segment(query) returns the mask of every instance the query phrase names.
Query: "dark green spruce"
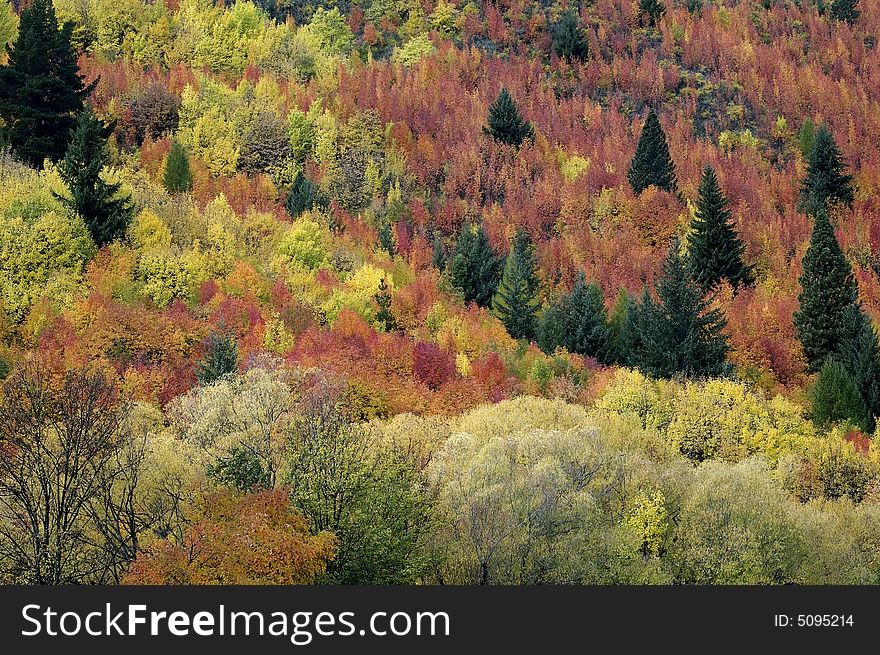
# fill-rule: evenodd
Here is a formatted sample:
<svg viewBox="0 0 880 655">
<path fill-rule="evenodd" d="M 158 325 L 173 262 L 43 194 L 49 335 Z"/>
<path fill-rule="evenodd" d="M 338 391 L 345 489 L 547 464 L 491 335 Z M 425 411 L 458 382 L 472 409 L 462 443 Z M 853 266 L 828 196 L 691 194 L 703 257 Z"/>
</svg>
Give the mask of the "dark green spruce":
<svg viewBox="0 0 880 655">
<path fill-rule="evenodd" d="M 583 61 L 588 57 L 588 44 L 578 19 L 577 13 L 573 10 L 569 10 L 563 13 L 554 30 L 552 43 L 554 51 L 558 57 L 572 61 L 576 60 Z"/>
<path fill-rule="evenodd" d="M 628 172 L 628 182 L 635 193 L 639 194 L 649 186 L 653 185 L 663 190 L 674 193 L 678 192 L 675 165 L 671 158 L 666 137 L 656 113 L 652 109 L 647 117 L 637 145 L 636 151 Z"/>
<path fill-rule="evenodd" d="M 840 152 L 828 127 L 824 125 L 817 130 L 813 139 L 809 157 L 807 174 L 801 185 L 800 198 L 800 208 L 813 214 L 821 208 L 827 208 L 829 204 L 838 203 L 851 207 L 853 200 L 852 176 L 848 174 Z"/>
<path fill-rule="evenodd" d="M 842 252 L 827 214 L 823 209 L 816 213 L 810 244 L 803 259 L 803 272 L 800 278 L 802 290 L 799 296 L 799 309 L 793 314 L 797 338 L 801 343 L 810 372 L 818 372 L 829 355 L 839 352 L 848 335 L 849 321 L 845 320 L 858 305 L 858 292 L 851 265 Z"/>
<path fill-rule="evenodd" d="M 101 176 L 102 171 L 111 162 L 107 141 L 115 125 L 105 125 L 88 106 L 80 115 L 68 150 L 58 167 L 59 173 L 71 197 L 57 197 L 82 217 L 95 243 L 100 247 L 112 241 L 123 234 L 131 217 L 132 210 L 129 196 L 120 196 L 120 183 L 108 183 Z"/>
<path fill-rule="evenodd" d="M 209 337 L 205 354 L 196 367 L 196 377 L 201 386 L 210 385 L 225 375 L 235 373 L 238 365 L 238 351 L 237 344 L 233 336 L 221 330 L 213 333 Z"/>
<path fill-rule="evenodd" d="M 594 358 L 601 363 L 608 364 L 613 360 L 610 330 L 601 287 L 595 282 L 587 284 L 585 275 L 582 271 L 578 276 L 571 292 L 549 307 L 545 312 L 540 325 L 539 344 L 547 352 L 551 352 L 560 345 L 570 352 Z"/>
<path fill-rule="evenodd" d="M 504 259 L 493 251 L 482 224 L 477 225 L 465 224 L 461 230 L 447 268 L 452 283 L 463 292 L 465 303 L 474 302 L 480 306 L 488 307 L 496 291 Z"/>
<path fill-rule="evenodd" d="M 534 130 L 531 124 L 522 117 L 519 110 L 507 89 L 503 87 L 496 99 L 489 108 L 487 124 L 483 129 L 484 133 L 490 136 L 496 141 L 509 145 L 518 146 L 526 139 L 534 139 Z"/>
<path fill-rule="evenodd" d="M 536 336 L 539 282 L 537 275 L 537 264 L 532 244 L 526 232 L 520 228 L 514 237 L 510 253 L 506 260 L 502 277 L 492 301 L 492 313 L 501 320 L 510 335 L 515 338 L 532 339 Z"/>
<path fill-rule="evenodd" d="M 86 87 L 79 72 L 76 55 L 70 43 L 72 27 L 71 22 L 59 28 L 52 0 L 33 0 L 29 7 L 21 12 L 18 40 L 9 50 L 8 64 L 0 69 L 0 116 L 3 120 L 4 140 L 21 160 L 35 167 L 41 167 L 45 158 L 57 162 L 66 152 L 78 114 L 83 110 L 83 101 L 95 87 L 96 81 Z"/>
<path fill-rule="evenodd" d="M 831 4 L 831 17 L 835 20 L 852 24 L 856 22 L 861 12 L 856 8 L 859 0 L 833 0 Z"/>
<path fill-rule="evenodd" d="M 191 190 L 193 180 L 187 153 L 181 144 L 176 140 L 172 142 L 166 161 L 165 169 L 163 177 L 163 186 L 170 194 L 185 193 Z"/>
<path fill-rule="evenodd" d="M 707 166 L 703 172 L 699 188 L 696 206 L 695 219 L 692 224 L 692 231 L 688 241 L 688 254 L 692 277 L 706 290 L 711 290 L 725 278 L 733 287 L 748 286 L 754 281 L 750 270 L 743 260 L 745 246 L 737 234 L 733 225 L 729 204 L 719 185 L 714 170 Z"/>
</svg>

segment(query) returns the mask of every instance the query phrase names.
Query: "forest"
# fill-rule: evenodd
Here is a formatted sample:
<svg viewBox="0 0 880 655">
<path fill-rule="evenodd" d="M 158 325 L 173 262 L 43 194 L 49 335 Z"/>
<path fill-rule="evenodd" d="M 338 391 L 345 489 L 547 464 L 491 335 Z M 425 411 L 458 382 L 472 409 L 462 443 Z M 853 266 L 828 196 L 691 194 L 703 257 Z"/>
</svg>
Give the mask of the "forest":
<svg viewBox="0 0 880 655">
<path fill-rule="evenodd" d="M 373 585 L 698 584 L 880 584 L 880 180 L 880 0 L 61 0 L 0 0 L 0 584 L 366 584 Z"/>
</svg>

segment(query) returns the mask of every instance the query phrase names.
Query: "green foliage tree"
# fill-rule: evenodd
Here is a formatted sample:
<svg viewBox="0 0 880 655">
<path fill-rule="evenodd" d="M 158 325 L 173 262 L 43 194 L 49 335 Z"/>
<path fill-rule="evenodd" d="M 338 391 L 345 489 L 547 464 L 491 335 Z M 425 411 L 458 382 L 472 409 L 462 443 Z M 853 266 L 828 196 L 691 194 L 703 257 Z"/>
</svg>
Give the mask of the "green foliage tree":
<svg viewBox="0 0 880 655">
<path fill-rule="evenodd" d="M 509 145 L 518 146 L 526 139 L 534 139 L 534 130 L 532 125 L 522 117 L 517 106 L 506 88 L 502 88 L 495 101 L 490 105 L 487 124 L 483 129 L 484 133 L 490 136 L 496 141 Z"/>
<path fill-rule="evenodd" d="M 492 301 L 492 311 L 503 323 L 512 337 L 530 339 L 535 338 L 538 301 L 539 281 L 537 275 L 537 265 L 532 244 L 526 232 L 519 228 L 514 238 L 510 253 L 506 260 L 502 277 Z"/>
<path fill-rule="evenodd" d="M 813 147 L 813 143 L 815 139 L 816 128 L 814 122 L 811 117 L 807 116 L 804 121 L 798 133 L 798 142 L 799 148 L 803 157 L 808 160 Z"/>
<path fill-rule="evenodd" d="M 847 421 L 865 431 L 869 431 L 869 426 L 873 421 L 863 400 L 846 367 L 832 357 L 825 360 L 812 392 L 813 409 L 812 418 L 817 425 L 823 427 L 832 422 Z"/>
<path fill-rule="evenodd" d="M 210 385 L 225 375 L 233 373 L 237 370 L 238 360 L 238 348 L 235 339 L 229 334 L 222 331 L 212 333 L 209 337 L 205 354 L 196 367 L 196 376 L 201 386 Z"/>
<path fill-rule="evenodd" d="M 163 183 L 165 190 L 172 194 L 181 193 L 187 193 L 191 189 L 193 180 L 188 156 L 184 148 L 177 140 L 172 142 L 167 158 L 163 178 Z"/>
<path fill-rule="evenodd" d="M 82 217 L 95 243 L 100 247 L 108 243 L 124 232 L 131 218 L 132 210 L 129 196 L 120 196 L 121 183 L 108 183 L 100 175 L 111 159 L 106 141 L 114 129 L 114 124 L 106 125 L 96 117 L 91 108 L 86 108 L 80 115 L 69 148 L 59 166 L 59 173 L 71 195 L 70 199 L 59 196 L 61 200 Z"/>
<path fill-rule="evenodd" d="M 252 491 L 271 488 L 271 477 L 258 457 L 249 449 L 243 446 L 237 446 L 226 456 L 220 457 L 214 465 L 209 468 L 208 475 L 222 484 L 241 491 Z"/>
<path fill-rule="evenodd" d="M 652 109 L 648 115 L 638 142 L 636 152 L 629 168 L 627 178 L 631 187 L 636 194 L 640 194 L 645 188 L 652 185 L 669 192 L 677 192 L 677 183 L 675 167 L 670 155 L 667 140 L 656 114 Z"/>
<path fill-rule="evenodd" d="M 807 173 L 801 185 L 800 198 L 800 208 L 813 212 L 821 208 L 827 208 L 829 203 L 840 203 L 848 206 L 852 205 L 853 199 L 852 176 L 848 174 L 840 152 L 828 127 L 823 124 L 816 133 L 810 152 Z"/>
<path fill-rule="evenodd" d="M 475 225 L 467 224 L 461 228 L 448 268 L 452 283 L 462 291 L 466 303 L 473 302 L 482 307 L 489 306 L 496 291 L 504 259 L 494 252 L 482 224 Z"/>
<path fill-rule="evenodd" d="M 383 326 L 386 332 L 397 330 L 397 322 L 391 309 L 392 297 L 385 278 L 382 278 L 379 285 L 379 289 L 377 293 L 374 297 L 378 307 L 376 318 L 377 322 Z"/>
<path fill-rule="evenodd" d="M 435 231 L 433 238 L 433 243 L 432 266 L 441 271 L 445 270 L 447 259 L 447 254 L 440 231 Z"/>
<path fill-rule="evenodd" d="M 802 290 L 799 296 L 799 309 L 793 314 L 797 337 L 801 344 L 811 373 L 819 371 L 828 356 L 839 351 L 847 336 L 847 316 L 858 304 L 858 292 L 851 266 L 842 251 L 826 212 L 821 209 L 816 213 L 811 241 L 803 260 L 803 272 L 800 279 Z"/>
<path fill-rule="evenodd" d="M 570 10 L 563 13 L 554 30 L 552 43 L 555 55 L 570 60 L 585 60 L 588 55 L 588 43 L 579 24 L 578 17 L 575 11 Z"/>
<path fill-rule="evenodd" d="M 880 341 L 869 317 L 859 307 L 853 307 L 849 312 L 847 323 L 849 335 L 840 350 L 839 360 L 846 370 L 859 393 L 867 411 L 866 432 L 873 433 L 876 427 L 876 420 L 880 413 Z"/>
<path fill-rule="evenodd" d="M 645 293 L 636 314 L 639 343 L 632 355 L 637 366 L 648 375 L 666 378 L 680 375 L 688 377 L 720 376 L 727 372 L 726 354 L 730 349 L 723 331 L 726 321 L 720 309 L 711 307 L 703 291 L 690 275 L 686 261 L 680 254 L 678 241 L 674 240 L 664 263 L 662 275 L 656 285 L 657 301 Z"/>
<path fill-rule="evenodd" d="M 618 294 L 608 320 L 609 338 L 609 348 L 611 359 L 614 363 L 626 364 L 628 349 L 627 341 L 630 324 L 630 314 L 636 304 L 625 287 L 620 287 Z"/>
<path fill-rule="evenodd" d="M 22 160 L 35 167 L 41 166 L 44 159 L 59 160 L 66 151 L 77 116 L 83 110 L 83 100 L 95 87 L 96 81 L 86 87 L 77 65 L 76 56 L 70 43 L 72 24 L 66 24 L 59 30 L 54 7 L 51 0 L 35 0 L 21 13 L 18 38 L 10 52 L 7 66 L 0 68 L 0 115 L 4 122 L 5 140 Z"/>
<path fill-rule="evenodd" d="M 647 20 L 649 26 L 654 27 L 656 23 L 666 12 L 666 7 L 662 0 L 639 0 L 639 18 L 642 22 Z"/>
<path fill-rule="evenodd" d="M 392 257 L 397 253 L 394 235 L 392 228 L 391 222 L 387 216 L 384 216 L 380 221 L 378 232 L 379 241 L 381 248 L 387 252 Z"/>
<path fill-rule="evenodd" d="M 745 246 L 738 236 L 731 222 L 731 214 L 728 208 L 728 201 L 720 189 L 714 170 L 708 166 L 704 169 L 698 191 L 697 206 L 691 234 L 688 241 L 689 262 L 693 278 L 705 289 L 712 289 L 723 279 L 727 279 L 734 286 L 747 286 L 753 282 L 751 271 L 742 260 Z"/>
<path fill-rule="evenodd" d="M 302 171 L 298 171 L 285 200 L 285 207 L 291 217 L 296 218 L 305 211 L 324 204 L 323 197 L 318 186 L 303 175 Z"/>
<path fill-rule="evenodd" d="M 831 7 L 831 15 L 834 20 L 845 22 L 851 25 L 855 23 L 861 12 L 856 8 L 859 0 L 832 0 Z"/>
<path fill-rule="evenodd" d="M 545 351 L 551 352 L 558 346 L 562 346 L 570 352 L 594 358 L 603 364 L 611 363 L 613 358 L 610 329 L 607 322 L 607 314 L 601 289 L 596 281 L 587 285 L 585 275 L 581 271 L 571 292 L 549 308 L 542 318 L 539 334 L 539 343 Z"/>
</svg>

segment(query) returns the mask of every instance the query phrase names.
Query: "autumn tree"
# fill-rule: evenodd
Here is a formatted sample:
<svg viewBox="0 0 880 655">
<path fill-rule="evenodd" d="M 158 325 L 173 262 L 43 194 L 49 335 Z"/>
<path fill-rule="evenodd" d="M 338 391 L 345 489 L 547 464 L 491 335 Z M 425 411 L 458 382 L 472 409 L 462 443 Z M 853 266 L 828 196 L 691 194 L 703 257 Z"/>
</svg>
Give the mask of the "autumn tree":
<svg viewBox="0 0 880 655">
<path fill-rule="evenodd" d="M 222 330 L 213 333 L 209 336 L 205 354 L 196 367 L 196 376 L 200 384 L 205 385 L 211 384 L 225 375 L 236 372 L 238 364 L 238 351 L 237 344 L 233 336 Z"/>
<path fill-rule="evenodd" d="M 3 384 L 0 399 L 0 569 L 10 580 L 30 584 L 75 584 L 97 582 L 103 579 L 105 550 L 91 513 L 93 504 L 99 503 L 114 483 L 140 464 L 141 457 L 127 458 L 121 455 L 132 440 L 126 421 L 131 407 L 119 399 L 116 387 L 103 373 L 84 370 L 57 373 L 43 365 L 26 363 L 15 370 Z"/>
<path fill-rule="evenodd" d="M 492 300 L 492 313 L 501 320 L 510 335 L 515 338 L 533 339 L 536 331 L 536 316 L 539 304 L 538 295 L 540 282 L 537 276 L 537 264 L 532 243 L 527 233 L 520 228 L 514 237 L 510 253 L 506 260 L 503 274 L 497 290 Z"/>
<path fill-rule="evenodd" d="M 793 314 L 797 337 L 802 346 L 810 371 L 818 372 L 828 356 L 839 351 L 847 336 L 848 323 L 845 319 L 858 303 L 858 292 L 851 266 L 842 251 L 826 212 L 821 209 L 816 212 L 810 244 L 803 260 L 803 272 L 800 279 L 802 290 L 798 297 L 799 309 Z"/>
<path fill-rule="evenodd" d="M 322 531 L 312 535 L 304 517 L 291 506 L 286 488 L 245 494 L 227 490 L 206 497 L 199 515 L 180 544 L 164 539 L 136 558 L 123 584 L 214 585 L 270 584 L 278 585 L 311 584 L 322 574 L 335 556 L 337 540 L 332 533 Z"/>
<path fill-rule="evenodd" d="M 132 211 L 130 197 L 120 195 L 121 182 L 109 183 L 103 179 L 102 173 L 111 160 L 107 143 L 115 124 L 105 125 L 88 107 L 80 115 L 68 151 L 58 167 L 60 176 L 67 186 L 70 198 L 58 196 L 61 200 L 82 217 L 94 241 L 100 247 L 112 241 L 124 232 L 130 220 Z"/>
<path fill-rule="evenodd" d="M 163 178 L 163 183 L 165 190 L 172 194 L 181 193 L 186 193 L 190 191 L 193 179 L 189 163 L 189 159 L 185 149 L 176 139 L 171 145 L 167 156 Z"/>
<path fill-rule="evenodd" d="M 688 257 L 692 275 L 695 281 L 708 290 L 713 288 L 723 279 L 727 279 L 734 287 L 750 285 L 753 280 L 750 269 L 743 261 L 745 246 L 738 236 L 732 223 L 728 200 L 720 189 L 714 170 L 707 166 L 704 170 L 701 178 L 696 206 L 695 219 L 692 224 L 692 232 L 688 239 Z"/>
<path fill-rule="evenodd" d="M 73 26 L 69 23 L 59 30 L 52 0 L 34 0 L 21 14 L 18 39 L 9 53 L 8 64 L 0 69 L 0 117 L 3 121 L 6 140 L 21 159 L 35 167 L 41 166 L 46 158 L 57 162 L 67 149 L 77 116 L 83 109 L 83 100 L 95 89 L 96 82 L 84 86 L 70 40 Z"/>
<path fill-rule="evenodd" d="M 652 185 L 669 192 L 677 192 L 677 183 L 675 167 L 670 155 L 666 137 L 656 113 L 653 109 L 649 112 L 637 145 L 636 151 L 627 174 L 628 182 L 635 193 L 640 194 L 643 190 Z"/>
<path fill-rule="evenodd" d="M 826 207 L 831 203 L 840 203 L 851 207 L 853 199 L 852 176 L 846 172 L 846 165 L 830 131 L 826 125 L 822 125 L 816 132 L 810 151 L 806 176 L 801 184 L 800 197 L 800 206 L 807 211 L 814 212 Z"/>
<path fill-rule="evenodd" d="M 563 13 L 554 30 L 552 43 L 553 49 L 557 56 L 570 60 L 586 60 L 588 53 L 588 43 L 580 26 L 577 14 L 572 9 Z"/>
<path fill-rule="evenodd" d="M 660 0 L 639 0 L 639 16 L 640 22 L 647 20 L 648 25 L 652 27 L 656 25 L 656 23 L 666 12 L 665 4 Z"/>
<path fill-rule="evenodd" d="M 129 140 L 137 145 L 141 145 L 146 138 L 154 141 L 174 132 L 178 127 L 181 99 L 159 83 L 152 83 L 139 90 L 126 100 L 124 105 L 126 112 L 120 122 L 125 128 Z"/>
<path fill-rule="evenodd" d="M 496 141 L 507 145 L 518 146 L 526 139 L 534 139 L 534 130 L 532 125 L 524 119 L 509 92 L 506 88 L 502 88 L 498 96 L 490 106 L 486 125 L 483 129 L 484 133 L 490 136 Z"/>
<path fill-rule="evenodd" d="M 711 307 L 711 303 L 697 283 L 692 278 L 686 262 L 680 253 L 678 241 L 674 239 L 664 263 L 662 275 L 656 285 L 656 301 L 645 293 L 637 311 L 639 342 L 638 349 L 633 355 L 638 367 L 649 375 L 666 378 L 681 375 L 688 377 L 719 376 L 727 372 L 726 356 L 730 348 L 723 330 L 727 323 L 720 309 Z"/>
<path fill-rule="evenodd" d="M 465 224 L 459 233 L 448 269 L 452 283 L 462 291 L 466 303 L 473 302 L 484 307 L 489 306 L 496 291 L 503 262 L 503 258 L 497 255 L 492 248 L 482 224 Z"/>
</svg>

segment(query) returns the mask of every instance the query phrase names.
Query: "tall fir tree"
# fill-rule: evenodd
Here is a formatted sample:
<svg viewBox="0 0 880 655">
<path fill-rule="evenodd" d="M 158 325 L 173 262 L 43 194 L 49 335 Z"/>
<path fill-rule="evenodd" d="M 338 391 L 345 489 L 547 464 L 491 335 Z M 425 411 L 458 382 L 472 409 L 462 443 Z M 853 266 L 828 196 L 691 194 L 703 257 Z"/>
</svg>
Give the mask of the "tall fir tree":
<svg viewBox="0 0 880 655">
<path fill-rule="evenodd" d="M 447 255 L 446 249 L 444 245 L 442 236 L 438 229 L 433 234 L 433 243 L 432 266 L 442 272 L 446 269 Z"/>
<path fill-rule="evenodd" d="M 623 365 L 627 365 L 627 333 L 629 316 L 634 300 L 625 287 L 620 287 L 618 294 L 608 320 L 609 334 L 609 346 L 610 356 L 613 362 Z"/>
<path fill-rule="evenodd" d="M 611 335 L 609 330 L 607 313 L 601 288 L 597 282 L 587 284 L 585 275 L 581 271 L 570 294 L 561 303 L 562 345 L 570 352 L 594 358 L 604 365 L 612 363 L 611 344 Z"/>
<path fill-rule="evenodd" d="M 519 146 L 526 139 L 534 139 L 534 130 L 531 124 L 522 117 L 507 88 L 502 88 L 495 101 L 490 105 L 487 124 L 482 130 L 495 140 L 508 145 Z"/>
<path fill-rule="evenodd" d="M 580 26 L 577 14 L 573 9 L 563 13 L 555 28 L 552 41 L 554 51 L 558 57 L 571 61 L 575 60 L 584 61 L 588 55 L 588 43 Z"/>
<path fill-rule="evenodd" d="M 492 313 L 501 320 L 510 335 L 515 338 L 534 339 L 536 332 L 536 317 L 539 304 L 538 294 L 539 282 L 537 275 L 537 264 L 532 244 L 526 232 L 520 228 L 514 237 L 510 253 L 506 260 L 502 277 L 492 301 Z"/>
<path fill-rule="evenodd" d="M 834 20 L 845 22 L 851 25 L 856 22 L 861 13 L 857 8 L 859 0 L 832 0 L 831 7 L 831 15 Z"/>
<path fill-rule="evenodd" d="M 383 326 L 385 332 L 390 332 L 399 329 L 391 308 L 392 300 L 392 296 L 387 284 L 385 278 L 381 278 L 378 290 L 374 297 L 378 308 L 376 316 L 377 322 Z"/>
<path fill-rule="evenodd" d="M 656 113 L 652 109 L 647 116 L 636 150 L 628 172 L 628 182 L 635 193 L 639 194 L 649 186 L 653 185 L 663 190 L 674 193 L 678 193 L 675 165 L 671 158 L 666 137 Z"/>
<path fill-rule="evenodd" d="M 858 292 L 851 265 L 842 252 L 826 212 L 821 209 L 816 212 L 810 244 L 803 259 L 803 272 L 800 278 L 802 290 L 799 296 L 799 309 L 793 314 L 797 337 L 801 344 L 811 372 L 818 372 L 829 355 L 839 352 L 843 343 L 848 337 L 850 322 L 846 320 L 858 305 Z"/>
<path fill-rule="evenodd" d="M 465 303 L 474 302 L 481 307 L 489 307 L 497 288 L 504 259 L 494 252 L 482 224 L 475 225 L 467 224 L 461 228 L 448 268 L 452 283 L 462 291 Z"/>
<path fill-rule="evenodd" d="M 659 19 L 666 13 L 666 8 L 662 0 L 639 0 L 639 19 L 642 24 L 646 23 L 653 28 Z"/>
<path fill-rule="evenodd" d="M 108 183 L 101 176 L 102 170 L 111 162 L 107 141 L 115 125 L 105 125 L 88 106 L 80 115 L 69 148 L 58 168 L 60 176 L 66 185 L 71 197 L 58 196 L 60 200 L 77 212 L 83 219 L 95 243 L 100 247 L 113 240 L 124 232 L 130 219 L 132 210 L 129 196 L 120 196 L 121 183 Z"/>
<path fill-rule="evenodd" d="M 847 372 L 865 407 L 867 419 L 865 431 L 872 434 L 876 428 L 876 420 L 880 413 L 880 341 L 870 318 L 858 307 L 851 307 L 844 322 L 847 326 L 848 335 L 841 348 L 837 357 Z"/>
<path fill-rule="evenodd" d="M 196 366 L 196 378 L 201 385 L 206 386 L 211 384 L 226 375 L 236 372 L 238 364 L 238 349 L 237 344 L 233 336 L 225 332 L 222 328 L 218 331 L 214 332 L 209 336 L 206 351 L 201 361 Z"/>
<path fill-rule="evenodd" d="M 643 359 L 645 347 L 643 335 L 646 331 L 644 324 L 644 316 L 648 315 L 654 306 L 654 302 L 647 286 L 643 286 L 641 297 L 637 300 L 627 294 L 624 301 L 625 307 L 616 308 L 622 313 L 620 319 L 620 330 L 618 344 L 618 363 L 625 366 L 638 368 Z"/>
<path fill-rule="evenodd" d="M 848 206 L 852 205 L 853 199 L 852 176 L 848 174 L 840 152 L 828 127 L 823 124 L 816 132 L 812 143 L 806 176 L 801 185 L 800 198 L 800 207 L 812 214 L 822 208 L 827 208 L 830 203 L 840 203 Z"/>
<path fill-rule="evenodd" d="M 637 316 L 640 344 L 635 356 L 638 367 L 650 376 L 668 378 L 677 376 L 692 377 L 721 376 L 729 370 L 725 357 L 730 349 L 724 331 L 726 321 L 720 309 L 712 308 L 702 289 L 691 277 L 687 263 L 680 253 L 678 240 L 674 240 L 664 263 L 662 275 L 656 285 L 657 301 L 644 294 Z"/>
<path fill-rule="evenodd" d="M 833 356 L 824 361 L 812 391 L 812 419 L 818 426 L 823 427 L 832 422 L 847 421 L 866 432 L 872 420 L 859 392 L 846 368 Z"/>
<path fill-rule="evenodd" d="M 170 194 L 186 193 L 191 190 L 193 180 L 189 162 L 188 156 L 184 148 L 176 139 L 172 143 L 167 156 L 163 178 L 163 186 Z"/>
<path fill-rule="evenodd" d="M 319 187 L 305 176 L 302 171 L 298 171 L 294 179 L 285 201 L 285 207 L 289 215 L 293 218 L 298 218 L 303 212 L 311 209 L 316 206 L 322 206 L 327 203 L 321 194 Z"/>
<path fill-rule="evenodd" d="M 753 282 L 751 270 L 743 261 L 745 246 L 738 236 L 733 225 L 728 201 L 722 192 L 713 169 L 708 166 L 704 169 L 698 191 L 695 218 L 692 224 L 692 233 L 688 240 L 688 254 L 692 277 L 706 290 L 711 290 L 723 279 L 728 280 L 734 287 L 747 286 Z"/>
<path fill-rule="evenodd" d="M 387 252 L 392 258 L 397 253 L 396 246 L 393 230 L 390 219 L 386 216 L 385 216 L 380 219 L 378 231 L 378 237 L 381 248 Z"/>
<path fill-rule="evenodd" d="M 86 86 L 79 72 L 76 55 L 71 45 L 72 24 L 68 23 L 59 28 L 52 0 L 35 0 L 21 13 L 18 37 L 14 47 L 9 49 L 8 63 L 0 71 L 0 117 L 4 122 L 4 138 L 20 159 L 35 167 L 41 166 L 46 158 L 54 162 L 59 160 L 67 149 L 77 116 L 83 109 L 83 101 L 95 87 L 96 81 Z"/>
</svg>

